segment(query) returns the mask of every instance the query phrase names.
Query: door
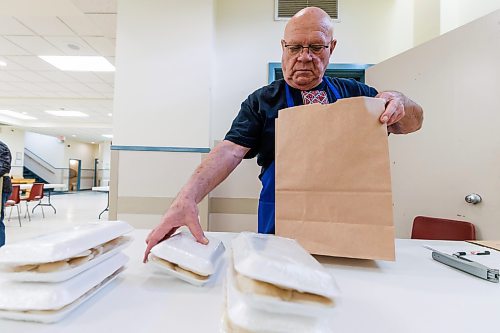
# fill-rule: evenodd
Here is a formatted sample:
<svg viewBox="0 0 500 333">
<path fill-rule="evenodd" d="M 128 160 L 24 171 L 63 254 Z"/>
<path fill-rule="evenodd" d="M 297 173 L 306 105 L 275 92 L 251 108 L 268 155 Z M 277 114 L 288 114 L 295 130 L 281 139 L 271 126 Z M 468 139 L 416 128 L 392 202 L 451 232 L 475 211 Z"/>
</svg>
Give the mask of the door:
<svg viewBox="0 0 500 333">
<path fill-rule="evenodd" d="M 500 239 L 500 124 L 500 60 L 500 11 L 497 11 L 379 64 L 367 70 L 367 82 L 380 90 L 391 89 L 400 90 L 422 105 L 424 109 L 424 123 L 421 131 L 405 136 L 390 135 L 390 146 L 395 224 L 398 237 L 409 237 L 413 218 L 418 215 L 441 217 L 472 222 L 476 226 L 479 239 Z M 483 201 L 477 204 L 467 203 L 464 198 L 471 193 L 478 193 Z"/>
<path fill-rule="evenodd" d="M 70 159 L 69 162 L 69 182 L 68 187 L 69 191 L 79 191 L 80 189 L 81 166 L 81 160 L 77 159 Z"/>
</svg>

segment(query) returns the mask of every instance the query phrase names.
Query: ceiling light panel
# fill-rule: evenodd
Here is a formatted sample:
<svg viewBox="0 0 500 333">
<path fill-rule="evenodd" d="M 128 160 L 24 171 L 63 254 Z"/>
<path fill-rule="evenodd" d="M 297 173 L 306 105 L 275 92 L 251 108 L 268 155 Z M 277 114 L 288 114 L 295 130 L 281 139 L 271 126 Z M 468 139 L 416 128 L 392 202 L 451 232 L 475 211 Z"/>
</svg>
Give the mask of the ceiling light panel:
<svg viewBox="0 0 500 333">
<path fill-rule="evenodd" d="M 111 72 L 115 70 L 115 68 L 106 58 L 98 56 L 38 56 L 42 59 L 59 69 L 63 71 L 81 71 L 104 72 Z"/>
<path fill-rule="evenodd" d="M 36 118 L 19 112 L 8 110 L 0 110 L 0 115 L 1 115 L 10 116 L 8 117 L 24 120 L 34 120 L 38 118 Z"/>
<path fill-rule="evenodd" d="M 87 117 L 89 116 L 85 113 L 79 111 L 69 110 L 46 110 L 45 112 L 54 116 L 63 117 Z"/>
</svg>

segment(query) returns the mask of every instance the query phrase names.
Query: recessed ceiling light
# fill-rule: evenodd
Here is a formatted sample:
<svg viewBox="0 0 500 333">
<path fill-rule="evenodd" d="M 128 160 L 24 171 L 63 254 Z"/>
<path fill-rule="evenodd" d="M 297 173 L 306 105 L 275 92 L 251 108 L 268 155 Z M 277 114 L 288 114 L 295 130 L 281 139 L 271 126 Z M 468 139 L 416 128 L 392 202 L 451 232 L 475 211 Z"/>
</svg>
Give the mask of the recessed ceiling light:
<svg viewBox="0 0 500 333">
<path fill-rule="evenodd" d="M 113 138 L 113 135 L 111 134 L 104 134 L 101 136 L 108 138 Z"/>
<path fill-rule="evenodd" d="M 112 117 L 112 113 L 108 113 L 108 116 L 111 117 Z"/>
<path fill-rule="evenodd" d="M 105 72 L 110 72 L 115 71 L 115 67 L 105 58 L 101 56 L 39 56 L 39 57 L 57 68 L 63 71 L 82 71 Z"/>
<path fill-rule="evenodd" d="M 91 144 L 95 144 L 95 142 L 91 142 Z"/>
<path fill-rule="evenodd" d="M 76 137 L 77 136 L 73 134 L 72 137 Z"/>
<path fill-rule="evenodd" d="M 28 112 L 22 112 L 22 114 L 28 114 Z"/>
<path fill-rule="evenodd" d="M 37 119 L 37 118 L 30 116 L 17 112 L 9 110 L 0 110 L 0 114 L 2 114 L 13 118 L 25 120 L 33 120 Z"/>
<path fill-rule="evenodd" d="M 0 61 L 0 66 L 4 67 L 8 65 L 7 64 L 5 61 Z"/>
<path fill-rule="evenodd" d="M 46 110 L 45 112 L 52 115 L 62 117 L 88 117 L 88 115 L 84 113 L 79 111 L 63 110 Z"/>
</svg>

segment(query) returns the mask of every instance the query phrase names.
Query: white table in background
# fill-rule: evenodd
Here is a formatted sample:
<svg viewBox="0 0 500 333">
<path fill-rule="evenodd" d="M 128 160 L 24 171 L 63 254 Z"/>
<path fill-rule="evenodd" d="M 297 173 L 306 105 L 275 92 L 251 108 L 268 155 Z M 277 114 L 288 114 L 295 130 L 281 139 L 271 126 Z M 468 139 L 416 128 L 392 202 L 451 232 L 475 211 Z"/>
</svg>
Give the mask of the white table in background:
<svg viewBox="0 0 500 333">
<path fill-rule="evenodd" d="M 101 186 L 99 187 L 92 187 L 92 191 L 102 192 L 106 192 L 107 194 L 107 205 L 105 209 L 99 214 L 99 219 L 100 219 L 102 214 L 107 211 L 109 211 L 109 186 Z"/>
<path fill-rule="evenodd" d="M 342 293 L 334 314 L 334 332 L 351 333 L 369 332 L 374 333 L 421 333 L 446 332 L 461 333 L 497 331 L 500 324 L 498 312 L 500 305 L 500 284 L 483 280 L 446 266 L 431 259 L 431 252 L 421 245 L 463 244 L 459 242 L 396 240 L 397 262 L 391 262 L 320 257 L 320 261 L 334 275 Z M 79 333 L 117 331 L 121 333 L 154 332 L 203 332 L 214 333 L 219 332 L 224 301 L 223 274 L 219 273 L 214 283 L 203 287 L 192 286 L 182 281 L 170 278 L 158 271 L 150 264 L 145 265 L 141 262 L 148 230 L 137 230 L 133 232 L 134 243 L 124 251 L 130 258 L 127 269 L 113 282 L 63 320 L 51 325 L 0 320 L 1 332 L 16 333 L 32 332 L 43 333 Z M 229 233 L 208 233 L 224 241 L 226 248 L 230 250 L 230 240 L 237 234 Z"/>
<path fill-rule="evenodd" d="M 51 204 L 51 192 L 55 189 L 61 189 L 66 188 L 66 184 L 44 184 L 44 191 L 47 191 L 48 195 L 47 197 L 49 202 L 45 203 L 41 203 L 43 202 L 40 200 L 37 205 L 35 205 L 32 209 L 32 214 L 34 210 L 34 209 L 39 206 L 49 206 L 53 209 L 55 214 L 57 212 L 55 207 Z M 31 188 L 33 184 L 19 184 L 20 188 L 20 190 L 26 190 L 31 189 Z M 18 184 L 14 184 L 12 185 L 16 185 Z"/>
</svg>

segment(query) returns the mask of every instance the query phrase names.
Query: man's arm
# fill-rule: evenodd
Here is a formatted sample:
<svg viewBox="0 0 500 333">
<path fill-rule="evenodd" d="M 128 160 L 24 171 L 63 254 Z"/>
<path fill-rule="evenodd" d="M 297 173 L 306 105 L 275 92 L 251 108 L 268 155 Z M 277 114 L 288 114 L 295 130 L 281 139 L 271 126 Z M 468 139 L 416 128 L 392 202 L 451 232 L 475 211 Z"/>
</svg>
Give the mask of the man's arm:
<svg viewBox="0 0 500 333">
<path fill-rule="evenodd" d="M 423 111 L 422 107 L 401 93 L 396 91 L 384 91 L 379 93 L 376 97 L 386 100 L 386 108 L 379 119 L 383 123 L 387 123 L 389 133 L 398 134 L 406 134 L 414 132 L 421 128 L 423 120 Z"/>
<path fill-rule="evenodd" d="M 208 155 L 197 168 L 184 187 L 182 188 L 174 201 L 162 218 L 161 222 L 148 236 L 146 240 L 147 246 L 144 257 L 145 263 L 152 247 L 161 241 L 169 237 L 181 226 L 186 225 L 197 241 L 204 244 L 209 243 L 205 237 L 199 222 L 197 205 L 205 196 L 225 179 L 238 165 L 250 149 L 226 140 L 216 146 Z"/>
</svg>

